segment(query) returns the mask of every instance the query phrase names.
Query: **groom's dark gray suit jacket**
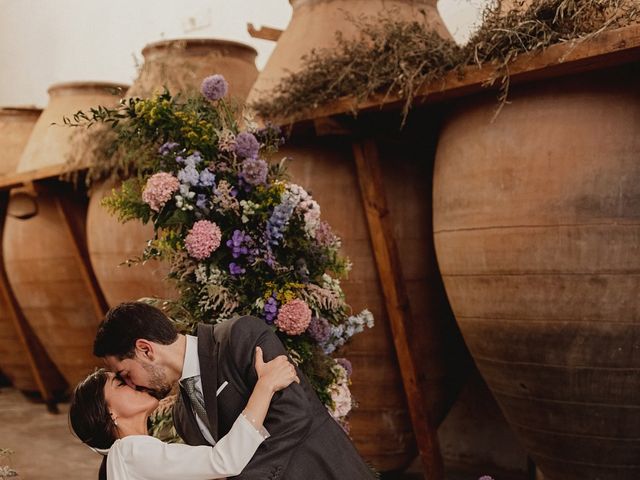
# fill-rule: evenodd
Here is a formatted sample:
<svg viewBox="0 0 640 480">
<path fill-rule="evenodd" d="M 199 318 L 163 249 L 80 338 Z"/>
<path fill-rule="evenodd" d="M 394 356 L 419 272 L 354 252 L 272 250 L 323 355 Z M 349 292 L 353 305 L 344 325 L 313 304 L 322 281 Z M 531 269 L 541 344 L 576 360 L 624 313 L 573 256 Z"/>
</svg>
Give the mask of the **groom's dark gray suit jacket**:
<svg viewBox="0 0 640 480">
<path fill-rule="evenodd" d="M 375 476 L 363 461 L 342 429 L 330 416 L 303 374 L 298 370 L 301 384 L 295 383 L 275 394 L 264 425 L 271 435 L 259 448 L 249 464 L 238 478 L 246 480 L 332 480 L 370 480 Z M 215 326 L 199 324 L 197 334 L 202 386 L 211 433 L 216 441 L 227 433 L 244 408 L 257 381 L 257 376 L 254 366 L 255 346 L 262 347 L 265 362 L 286 353 L 283 345 L 269 326 L 256 317 L 246 316 L 232 319 Z M 174 420 L 178 435 L 190 445 L 209 445 L 200 431 L 186 395 L 183 391 L 174 408 Z M 225 382 L 228 383 L 216 399 L 216 391 Z"/>
</svg>

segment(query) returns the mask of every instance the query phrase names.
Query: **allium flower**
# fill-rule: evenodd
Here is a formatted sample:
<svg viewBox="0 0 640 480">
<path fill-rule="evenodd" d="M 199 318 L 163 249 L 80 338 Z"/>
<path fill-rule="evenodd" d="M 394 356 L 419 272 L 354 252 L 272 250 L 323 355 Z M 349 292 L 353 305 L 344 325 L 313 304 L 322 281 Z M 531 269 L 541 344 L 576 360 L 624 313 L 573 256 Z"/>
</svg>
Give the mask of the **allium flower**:
<svg viewBox="0 0 640 480">
<path fill-rule="evenodd" d="M 346 358 L 336 358 L 335 360 L 338 364 L 344 368 L 349 378 L 350 377 L 351 377 L 353 370 L 353 368 L 351 362 Z"/>
<path fill-rule="evenodd" d="M 482 476 L 477 480 L 494 480 L 493 477 L 486 475 L 484 475 Z"/>
<path fill-rule="evenodd" d="M 201 84 L 201 92 L 203 96 L 207 99 L 211 101 L 215 101 L 221 99 L 227 94 L 228 90 L 228 83 L 222 75 L 217 74 L 206 77 Z"/>
<path fill-rule="evenodd" d="M 235 150 L 236 155 L 241 158 L 256 158 L 258 154 L 260 146 L 259 143 L 254 135 L 248 132 L 243 132 L 238 134 L 235 140 L 236 145 Z"/>
<path fill-rule="evenodd" d="M 310 323 L 311 317 L 311 311 L 307 304 L 302 300 L 298 299 L 294 299 L 281 307 L 275 322 L 279 329 L 289 335 L 300 335 L 306 330 Z"/>
<path fill-rule="evenodd" d="M 278 303 L 274 295 L 273 295 L 266 300 L 264 307 L 264 313 L 265 319 L 268 324 L 272 324 L 277 316 L 278 310 Z"/>
<path fill-rule="evenodd" d="M 179 189 L 180 184 L 179 180 L 169 173 L 164 172 L 160 172 L 151 176 L 147 181 L 142 194 L 142 200 L 149 205 L 153 211 L 159 212 L 166 202 L 172 198 L 174 193 Z"/>
<path fill-rule="evenodd" d="M 318 343 L 323 343 L 327 341 L 330 337 L 331 331 L 331 327 L 328 321 L 321 317 L 316 317 L 312 317 L 307 331 L 310 336 Z"/>
<path fill-rule="evenodd" d="M 215 180 L 216 176 L 210 170 L 205 168 L 201 173 L 200 171 L 199 180 L 199 185 L 205 187 L 213 187 L 215 184 Z"/>
<path fill-rule="evenodd" d="M 349 387 L 344 383 L 332 385 L 329 389 L 330 396 L 334 407 L 329 409 L 330 413 L 334 418 L 338 418 L 346 416 L 350 411 L 352 407 L 352 399 Z"/>
<path fill-rule="evenodd" d="M 261 185 L 266 183 L 268 171 L 268 165 L 263 159 L 246 158 L 242 163 L 242 167 L 241 176 L 245 182 L 253 186 Z"/>
<path fill-rule="evenodd" d="M 212 252 L 216 250 L 220 246 L 221 238 L 221 232 L 219 227 L 214 223 L 207 220 L 200 220 L 195 223 L 185 239 L 185 246 L 190 256 L 198 260 L 202 260 L 210 256 Z"/>
</svg>

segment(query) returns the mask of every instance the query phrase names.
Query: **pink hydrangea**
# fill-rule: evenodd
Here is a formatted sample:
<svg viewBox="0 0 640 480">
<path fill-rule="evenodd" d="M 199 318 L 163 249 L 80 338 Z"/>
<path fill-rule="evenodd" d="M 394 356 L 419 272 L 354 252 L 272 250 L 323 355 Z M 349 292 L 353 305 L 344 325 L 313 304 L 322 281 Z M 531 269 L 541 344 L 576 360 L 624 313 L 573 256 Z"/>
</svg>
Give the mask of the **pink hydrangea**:
<svg viewBox="0 0 640 480">
<path fill-rule="evenodd" d="M 275 323 L 279 329 L 289 335 L 300 335 L 307 329 L 310 323 L 312 314 L 310 308 L 303 300 L 295 299 L 283 305 L 280 309 Z"/>
<path fill-rule="evenodd" d="M 169 173 L 164 172 L 160 172 L 151 176 L 147 181 L 142 193 L 142 200 L 149 205 L 153 211 L 159 212 L 162 208 L 173 196 L 173 194 L 179 190 L 180 183 L 178 179 Z"/>
<path fill-rule="evenodd" d="M 210 256 L 212 252 L 216 250 L 220 246 L 221 240 L 221 230 L 216 224 L 207 220 L 200 220 L 195 223 L 185 239 L 185 246 L 190 256 L 198 260 L 202 260 Z"/>
</svg>

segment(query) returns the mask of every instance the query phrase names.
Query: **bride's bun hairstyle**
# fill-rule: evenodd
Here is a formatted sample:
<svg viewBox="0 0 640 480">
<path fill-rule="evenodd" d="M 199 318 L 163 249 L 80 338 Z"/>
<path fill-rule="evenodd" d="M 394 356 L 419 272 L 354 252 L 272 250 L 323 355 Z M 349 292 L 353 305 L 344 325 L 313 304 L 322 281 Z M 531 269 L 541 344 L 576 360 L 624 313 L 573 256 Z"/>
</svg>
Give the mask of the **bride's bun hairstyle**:
<svg viewBox="0 0 640 480">
<path fill-rule="evenodd" d="M 76 436 L 84 443 L 91 447 L 98 449 L 109 449 L 117 437 L 117 430 L 108 408 L 105 398 L 104 389 L 108 377 L 106 369 L 100 369 L 91 374 L 76 386 L 73 393 L 70 407 L 69 416 L 71 427 Z"/>
</svg>

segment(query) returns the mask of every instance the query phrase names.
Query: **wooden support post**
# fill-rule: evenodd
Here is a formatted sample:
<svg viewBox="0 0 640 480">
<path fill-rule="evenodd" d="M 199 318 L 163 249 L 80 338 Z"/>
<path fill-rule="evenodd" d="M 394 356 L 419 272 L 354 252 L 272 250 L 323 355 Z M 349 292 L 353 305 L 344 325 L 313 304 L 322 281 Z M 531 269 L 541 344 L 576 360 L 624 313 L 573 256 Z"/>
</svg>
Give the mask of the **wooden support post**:
<svg viewBox="0 0 640 480">
<path fill-rule="evenodd" d="M 444 469 L 437 436 L 437 431 L 430 418 L 427 409 L 427 403 L 419 386 L 415 355 L 410 348 L 409 334 L 406 329 L 407 319 L 411 317 L 411 309 L 405 286 L 398 252 L 392 229 L 384 188 L 378 151 L 374 140 L 366 139 L 362 141 L 355 141 L 352 146 L 363 203 L 368 223 L 369 232 L 389 318 L 401 374 L 406 395 L 414 432 L 427 480 L 444 480 Z"/>
<path fill-rule="evenodd" d="M 61 374 L 51 360 L 40 342 L 27 322 L 10 287 L 7 274 L 5 269 L 4 258 L 0 250 L 0 293 L 8 309 L 8 315 L 13 324 L 19 339 L 26 353 L 29 364 L 37 386 L 50 412 L 57 413 L 57 401 L 66 383 Z M 9 191 L 0 191 L 0 240 L 3 236 L 9 201 Z"/>
<path fill-rule="evenodd" d="M 73 187 L 67 183 L 56 179 L 46 181 L 48 188 L 56 191 L 55 198 L 57 208 L 63 218 L 74 248 L 74 253 L 79 265 L 83 279 L 88 290 L 92 301 L 92 305 L 97 319 L 101 320 L 108 309 L 108 305 L 100 287 L 91 265 L 86 238 L 86 214 L 79 215 L 78 201 L 82 201 L 80 195 L 73 191 Z"/>
</svg>

